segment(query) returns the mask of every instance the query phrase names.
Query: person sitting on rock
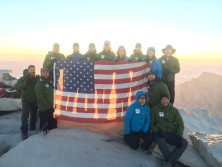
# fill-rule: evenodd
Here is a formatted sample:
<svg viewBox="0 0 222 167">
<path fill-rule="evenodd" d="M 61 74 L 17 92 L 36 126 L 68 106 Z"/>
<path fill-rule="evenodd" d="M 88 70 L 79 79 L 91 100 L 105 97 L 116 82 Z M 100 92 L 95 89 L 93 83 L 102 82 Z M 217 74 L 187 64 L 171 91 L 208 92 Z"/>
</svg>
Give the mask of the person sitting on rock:
<svg viewBox="0 0 222 167">
<path fill-rule="evenodd" d="M 188 144 L 187 139 L 183 138 L 184 124 L 183 120 L 178 110 L 169 103 L 170 98 L 168 94 L 161 94 L 160 97 L 160 104 L 156 106 L 151 109 L 151 129 L 152 131 L 155 135 L 155 140 L 160 150 L 163 154 L 165 158 L 164 165 L 165 166 L 174 167 L 176 163 L 176 162 L 183 153 L 185 150 Z M 173 150 L 171 152 L 168 146 L 168 144 L 174 146 L 175 146 Z"/>
<path fill-rule="evenodd" d="M 153 107 L 159 104 L 160 103 L 159 98 L 160 100 L 160 95 L 164 93 L 168 94 L 169 96 L 169 91 L 167 85 L 160 81 L 159 80 L 158 78 L 157 80 L 156 73 L 151 71 L 150 72 L 149 71 L 147 75 L 148 81 L 148 88 L 149 102 L 149 106 L 152 110 L 152 106 Z"/>
<path fill-rule="evenodd" d="M 135 102 L 128 107 L 125 115 L 124 126 L 124 139 L 127 145 L 128 145 L 133 149 L 135 150 L 139 148 L 140 144 L 140 140 L 142 137 L 143 141 L 141 147 L 144 152 L 144 153 L 149 154 L 151 153 L 150 149 L 149 149 L 153 141 L 153 136 L 149 128 L 150 126 L 150 117 L 149 108 L 147 104 L 148 100 L 148 99 L 144 91 L 138 91 L 136 94 L 136 98 Z"/>
</svg>

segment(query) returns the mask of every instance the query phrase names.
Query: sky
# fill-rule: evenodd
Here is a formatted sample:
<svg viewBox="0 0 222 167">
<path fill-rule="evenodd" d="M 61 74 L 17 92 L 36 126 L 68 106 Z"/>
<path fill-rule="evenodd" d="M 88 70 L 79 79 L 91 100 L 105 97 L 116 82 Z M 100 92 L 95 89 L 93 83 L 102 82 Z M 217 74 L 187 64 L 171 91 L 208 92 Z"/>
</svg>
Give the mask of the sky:
<svg viewBox="0 0 222 167">
<path fill-rule="evenodd" d="M 67 56 L 72 53 L 72 44 L 77 41 L 80 45 L 80 51 L 83 53 L 87 52 L 88 44 L 92 42 L 96 44 L 98 52 L 102 50 L 103 42 L 110 39 L 113 50 L 116 52 L 119 45 L 124 45 L 127 50 L 127 55 L 131 54 L 137 42 L 142 43 L 143 52 L 146 53 L 148 46 L 155 46 L 157 58 L 163 55 L 161 51 L 167 44 L 171 44 L 177 50 L 175 54 L 179 59 L 185 62 L 206 63 L 213 62 L 222 66 L 222 0 L 216 0 L 145 0 L 114 0 L 110 1 L 102 0 L 83 0 L 79 1 L 69 0 L 40 0 L 36 1 L 32 0 L 0 0 L 0 61 L 13 61 L 26 59 L 43 61 L 47 52 L 51 50 L 53 42 L 58 42 L 61 47 L 61 52 Z M 222 68 L 218 67 L 220 71 L 222 74 Z"/>
</svg>

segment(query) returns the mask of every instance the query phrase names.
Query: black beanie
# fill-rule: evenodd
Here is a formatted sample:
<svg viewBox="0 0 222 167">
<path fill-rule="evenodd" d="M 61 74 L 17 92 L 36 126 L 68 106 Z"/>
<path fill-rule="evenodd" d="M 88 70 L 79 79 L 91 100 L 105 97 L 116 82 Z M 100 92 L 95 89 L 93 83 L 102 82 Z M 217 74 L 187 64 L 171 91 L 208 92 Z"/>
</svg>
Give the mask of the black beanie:
<svg viewBox="0 0 222 167">
<path fill-rule="evenodd" d="M 35 67 L 34 65 L 30 65 L 29 64 L 28 69 L 32 68 L 36 68 Z"/>
<path fill-rule="evenodd" d="M 160 96 L 160 102 L 161 100 L 161 99 L 165 97 L 169 99 L 170 101 L 170 95 L 167 93 L 162 93 Z"/>
</svg>

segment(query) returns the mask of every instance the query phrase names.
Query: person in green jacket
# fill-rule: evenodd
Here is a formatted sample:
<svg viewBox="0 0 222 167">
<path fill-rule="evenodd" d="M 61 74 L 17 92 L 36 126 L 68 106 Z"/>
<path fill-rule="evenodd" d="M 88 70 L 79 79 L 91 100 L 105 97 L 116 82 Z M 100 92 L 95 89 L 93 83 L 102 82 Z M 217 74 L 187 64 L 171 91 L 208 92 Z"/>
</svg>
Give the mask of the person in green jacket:
<svg viewBox="0 0 222 167">
<path fill-rule="evenodd" d="M 41 76 L 39 80 L 37 82 L 35 86 L 35 91 L 37 99 L 37 103 L 39 108 L 40 124 L 40 130 L 44 131 L 43 132 L 43 134 L 47 134 L 49 129 L 50 130 L 53 129 L 57 127 L 56 122 L 56 121 L 53 117 L 54 108 L 53 107 L 53 88 L 52 83 L 49 78 L 49 72 L 48 68 L 45 67 L 41 68 Z"/>
<path fill-rule="evenodd" d="M 162 49 L 162 51 L 164 54 L 160 59 L 161 65 L 162 63 L 162 67 L 163 73 L 162 80 L 168 87 L 170 94 L 170 101 L 172 105 L 174 103 L 175 95 L 175 74 L 179 73 L 180 71 L 180 66 L 179 61 L 176 57 L 172 56 L 176 51 L 177 50 L 173 48 L 172 45 L 167 45 L 166 48 Z"/>
<path fill-rule="evenodd" d="M 182 118 L 178 110 L 169 103 L 170 98 L 168 94 L 161 94 L 160 97 L 160 104 L 159 104 L 151 109 L 151 129 L 155 136 L 156 143 L 157 143 L 160 150 L 163 154 L 165 158 L 165 163 L 164 161 L 165 166 L 175 166 L 176 162 L 183 153 L 185 150 L 188 144 L 187 140 L 183 137 L 184 127 L 184 123 Z M 174 146 L 175 146 L 173 150 L 169 150 L 167 143 L 168 144 Z"/>
<path fill-rule="evenodd" d="M 103 51 L 98 54 L 98 59 L 101 60 L 106 60 L 113 61 L 113 60 L 116 56 L 114 52 L 113 52 L 111 48 L 111 44 L 110 41 L 106 40 L 104 43 Z"/>
<path fill-rule="evenodd" d="M 47 67 L 49 70 L 51 79 L 53 82 L 53 71 L 54 63 L 58 61 L 59 60 L 65 59 L 65 56 L 64 55 L 60 53 L 60 45 L 58 43 L 54 43 L 53 46 L 53 51 L 49 51 L 45 58 L 43 63 L 43 67 Z"/>
<path fill-rule="evenodd" d="M 98 58 L 98 56 L 95 45 L 94 43 L 90 43 L 89 46 L 88 51 L 85 53 L 84 58 L 87 60 L 97 60 Z"/>
<path fill-rule="evenodd" d="M 138 62 L 146 61 L 145 60 L 145 56 L 142 52 L 142 45 L 140 43 L 136 43 L 135 48 L 133 51 L 133 55 L 132 53 L 130 56 L 131 61 Z"/>
<path fill-rule="evenodd" d="M 164 93 L 168 94 L 169 96 L 169 91 L 167 85 L 162 82 L 158 80 L 157 81 L 156 73 L 152 71 L 151 71 L 147 74 L 148 82 L 148 87 L 149 103 L 149 107 L 151 108 L 159 104 L 160 95 Z"/>
<path fill-rule="evenodd" d="M 35 130 L 37 113 L 38 107 L 37 109 L 36 101 L 36 97 L 35 93 L 34 88 L 36 82 L 35 67 L 34 65 L 30 65 L 28 68 L 28 71 L 20 78 L 18 80 L 15 86 L 15 89 L 20 93 L 22 100 L 22 115 L 21 122 L 22 124 L 20 130 L 21 128 L 21 132 L 22 138 L 24 141 L 27 137 L 28 139 L 28 128 L 29 126 L 29 130 Z M 30 118 L 30 119 L 27 118 L 31 117 Z M 29 119 L 29 124 L 28 122 Z"/>
</svg>

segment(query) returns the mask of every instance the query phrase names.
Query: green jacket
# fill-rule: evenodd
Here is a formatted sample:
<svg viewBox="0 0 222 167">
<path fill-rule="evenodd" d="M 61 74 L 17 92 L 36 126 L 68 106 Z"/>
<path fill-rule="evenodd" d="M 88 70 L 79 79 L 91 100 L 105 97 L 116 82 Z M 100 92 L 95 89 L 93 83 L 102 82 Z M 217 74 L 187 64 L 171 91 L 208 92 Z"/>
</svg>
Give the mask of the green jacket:
<svg viewBox="0 0 222 167">
<path fill-rule="evenodd" d="M 98 55 L 95 51 L 94 53 L 86 52 L 86 54 L 84 56 L 85 59 L 88 60 L 97 60 L 98 59 Z"/>
<path fill-rule="evenodd" d="M 162 80 L 165 82 L 170 82 L 175 81 L 175 75 L 177 72 L 178 74 L 180 70 L 180 66 L 179 61 L 176 57 L 172 56 L 167 60 L 165 57 L 166 56 L 162 56 L 160 59 L 161 65 L 162 63 L 163 75 Z"/>
<path fill-rule="evenodd" d="M 48 53 L 45 58 L 43 65 L 43 67 L 47 67 L 49 70 L 50 74 L 54 73 L 53 72 L 53 67 L 54 63 L 56 60 L 57 59 L 58 60 L 65 59 L 65 56 L 64 55 L 60 53 L 56 53 L 52 51 L 48 52 Z M 52 58 L 56 58 L 56 59 L 52 59 Z"/>
<path fill-rule="evenodd" d="M 52 84 L 48 81 L 42 78 L 40 78 L 37 82 L 35 86 L 35 91 L 37 99 L 37 102 L 39 109 L 40 112 L 43 112 L 51 108 L 53 108 L 53 88 Z"/>
<path fill-rule="evenodd" d="M 145 61 L 145 55 L 141 53 L 143 52 L 139 52 L 134 49 L 133 53 L 134 51 L 134 53 L 130 55 L 130 59 L 133 61 L 142 62 L 140 61 Z"/>
<path fill-rule="evenodd" d="M 32 103 L 36 102 L 36 97 L 34 89 L 35 85 L 37 80 L 36 77 L 32 79 L 31 78 L 31 83 L 27 83 L 28 78 L 29 80 L 29 75 L 25 75 L 18 79 L 17 84 L 16 82 L 15 89 L 19 92 L 20 92 L 22 100 L 22 101 L 26 101 Z"/>
<path fill-rule="evenodd" d="M 103 51 L 98 54 L 98 59 L 101 60 L 113 60 L 116 56 L 114 52 L 111 51 L 107 52 Z"/>
<path fill-rule="evenodd" d="M 161 82 L 156 81 L 152 84 L 148 82 L 148 88 L 149 100 L 149 104 L 150 108 L 151 108 L 159 104 L 160 100 L 160 95 L 163 93 L 165 93 L 169 95 L 169 91 L 167 85 L 162 82 Z"/>
<path fill-rule="evenodd" d="M 151 129 L 155 134 L 157 131 L 161 131 L 165 133 L 175 133 L 179 135 L 183 136 L 184 128 L 184 123 L 182 118 L 178 110 L 170 104 L 166 107 L 165 107 L 160 104 L 151 109 Z"/>
</svg>

